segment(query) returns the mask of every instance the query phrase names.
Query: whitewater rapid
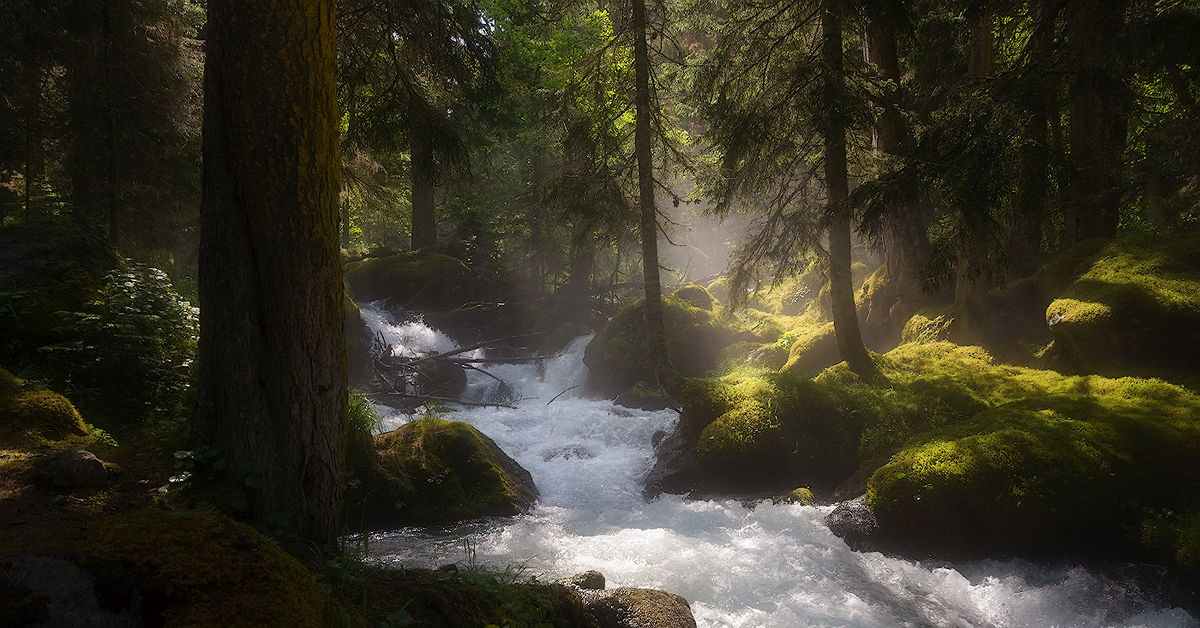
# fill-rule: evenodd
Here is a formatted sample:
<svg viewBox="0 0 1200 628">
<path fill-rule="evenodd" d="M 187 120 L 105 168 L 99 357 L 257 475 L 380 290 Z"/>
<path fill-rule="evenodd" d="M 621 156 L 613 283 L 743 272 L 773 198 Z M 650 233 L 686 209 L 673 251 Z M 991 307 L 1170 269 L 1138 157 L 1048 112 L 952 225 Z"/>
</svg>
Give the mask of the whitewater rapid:
<svg viewBox="0 0 1200 628">
<path fill-rule="evenodd" d="M 473 563 L 498 570 L 517 569 L 546 582 L 595 568 L 606 576 L 608 585 L 661 588 L 687 598 L 700 627 L 811 627 L 1105 627 L 1196 628 L 1196 618 L 1170 602 L 1168 579 L 1151 568 L 1037 564 L 1019 560 L 934 564 L 890 558 L 878 553 L 852 551 L 822 523 L 832 507 L 763 503 L 750 510 L 737 500 L 688 500 L 668 494 L 649 502 L 642 497 L 642 482 L 651 467 L 654 435 L 671 430 L 678 418 L 674 412 L 632 410 L 575 395 L 587 374 L 581 355 L 590 338 L 584 336 L 540 369 L 535 365 L 489 365 L 487 371 L 514 386 L 513 408 L 494 407 L 454 409 L 446 418 L 472 423 L 532 474 L 541 500 L 530 516 L 476 521 L 441 529 L 412 528 L 371 534 L 369 561 L 387 565 L 430 568 L 449 563 Z M 362 318 L 400 354 L 455 349 L 453 341 L 417 320 L 398 323 L 384 312 L 366 307 Z M 498 382 L 482 374 L 469 372 L 468 396 L 482 400 Z M 393 429 L 414 417 L 385 409 L 384 431 Z"/>
</svg>

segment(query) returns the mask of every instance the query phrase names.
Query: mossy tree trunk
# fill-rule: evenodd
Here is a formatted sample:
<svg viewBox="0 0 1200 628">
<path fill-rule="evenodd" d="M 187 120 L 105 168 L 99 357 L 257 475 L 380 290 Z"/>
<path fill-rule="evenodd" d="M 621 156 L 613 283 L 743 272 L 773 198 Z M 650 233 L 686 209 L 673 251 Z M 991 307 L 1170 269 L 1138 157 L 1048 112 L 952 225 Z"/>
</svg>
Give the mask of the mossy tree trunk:
<svg viewBox="0 0 1200 628">
<path fill-rule="evenodd" d="M 202 305 L 195 438 L 219 450 L 227 462 L 225 481 L 235 488 L 248 489 L 250 520 L 290 528 L 305 538 L 328 544 L 335 541 L 342 495 L 347 393 L 341 269 L 338 246 L 338 121 L 335 85 L 334 0 L 209 0 L 204 112 L 204 197 L 202 202 L 199 292 Z"/>
<path fill-rule="evenodd" d="M 635 154 L 637 163 L 640 213 L 640 233 L 645 291 L 647 334 L 649 353 L 659 385 L 676 397 L 680 376 L 671 363 L 667 350 L 662 301 L 657 242 L 658 230 L 651 149 L 651 133 L 650 118 L 653 114 L 650 90 L 650 63 L 647 42 L 647 25 L 645 0 L 632 0 L 632 29 L 634 37 L 635 95 Z"/>
<path fill-rule="evenodd" d="M 823 96 L 828 117 L 824 131 L 824 172 L 829 204 L 834 213 L 828 230 L 830 293 L 835 336 L 840 356 L 856 374 L 866 382 L 872 382 L 880 375 L 863 343 L 855 306 L 851 273 L 851 224 L 844 204 L 848 195 L 848 174 L 845 117 L 840 104 L 844 88 L 844 66 L 840 12 L 835 0 L 823 0 L 821 10 L 822 58 L 824 74 Z"/>
</svg>

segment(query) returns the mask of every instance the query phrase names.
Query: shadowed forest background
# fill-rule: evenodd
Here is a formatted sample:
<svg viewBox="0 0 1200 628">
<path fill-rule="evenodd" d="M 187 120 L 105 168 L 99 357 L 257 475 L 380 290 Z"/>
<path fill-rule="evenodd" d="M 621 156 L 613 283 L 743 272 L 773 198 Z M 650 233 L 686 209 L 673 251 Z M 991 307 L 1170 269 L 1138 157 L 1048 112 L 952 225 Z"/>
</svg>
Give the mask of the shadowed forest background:
<svg viewBox="0 0 1200 628">
<path fill-rule="evenodd" d="M 523 337 L 530 361 L 563 352 L 571 339 L 588 333 L 586 393 L 631 407 L 680 409 L 679 423 L 657 447 L 644 492 L 867 504 L 880 527 L 870 546 L 908 556 L 1081 556 L 1153 561 L 1193 588 L 1200 573 L 1200 14 L 1197 1 L 622 0 L 615 2 L 339 0 L 330 30 L 306 18 L 327 58 L 292 74 L 254 73 L 275 43 L 240 27 L 238 3 L 179 0 L 7 0 L 0 8 L 0 404 L 0 510 L 13 525 L 45 525 L 40 504 L 76 517 L 116 516 L 148 535 L 227 534 L 216 519 L 187 519 L 202 531 L 173 530 L 142 511 L 215 512 L 251 523 L 318 567 L 318 578 L 287 576 L 312 623 L 365 625 L 420 616 L 416 607 L 369 608 L 365 599 L 398 584 L 345 558 L 345 533 L 529 511 L 538 496 L 507 487 L 498 507 L 477 494 L 421 496 L 429 465 L 401 430 L 380 437 L 369 399 L 426 414 L 431 435 L 445 418 L 459 400 L 453 382 L 465 367 L 440 355 L 419 370 L 388 360 L 359 311 L 415 312 L 465 344 Z M 138 564 L 141 550 L 98 537 L 69 548 L 60 537 L 21 532 L 0 553 L 25 543 L 71 559 L 108 545 L 107 562 Z M 98 456 L 108 475 L 67 491 L 43 461 L 76 449 Z M 532 607 L 555 609 L 554 625 L 587 625 L 577 599 L 504 581 Z M 327 144 L 294 163 L 245 160 L 310 138 Z M 471 621 L 521 620 L 499 600 Z M 301 570 L 283 553 L 268 570 Z M 484 584 L 461 577 L 462 597 Z M 397 372 L 418 382 L 397 390 Z"/>
</svg>

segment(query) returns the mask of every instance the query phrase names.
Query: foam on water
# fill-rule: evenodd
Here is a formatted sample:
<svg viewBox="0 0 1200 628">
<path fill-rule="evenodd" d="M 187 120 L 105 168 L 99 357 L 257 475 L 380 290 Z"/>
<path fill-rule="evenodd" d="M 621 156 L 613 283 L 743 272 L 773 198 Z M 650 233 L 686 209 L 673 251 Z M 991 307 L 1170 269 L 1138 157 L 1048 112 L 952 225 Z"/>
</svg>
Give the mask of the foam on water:
<svg viewBox="0 0 1200 628">
<path fill-rule="evenodd" d="M 517 409 L 493 407 L 456 410 L 451 418 L 473 424 L 530 472 L 542 495 L 533 514 L 508 520 L 475 521 L 445 529 L 408 529 L 372 534 L 371 561 L 408 567 L 429 567 L 468 560 L 502 570 L 517 564 L 546 581 L 593 569 L 604 572 L 609 585 L 662 588 L 688 598 L 699 627 L 1051 627 L 1196 627 L 1196 619 L 1183 610 L 1163 605 L 1143 581 L 1075 565 L 1046 566 L 1018 560 L 931 565 L 851 550 L 822 523 L 831 508 L 765 503 L 750 511 L 736 500 L 688 500 L 670 494 L 646 503 L 640 490 L 652 463 L 652 435 L 675 424 L 676 413 L 632 410 L 563 393 L 587 376 L 582 361 L 583 337 L 540 370 L 534 365 L 500 365 L 487 370 L 514 386 Z M 469 394 L 483 399 L 496 381 L 471 372 Z M 442 335 L 412 329 L 395 335 L 432 339 L 434 352 L 449 350 Z M 396 413 L 388 424 L 396 426 L 409 418 Z"/>
</svg>

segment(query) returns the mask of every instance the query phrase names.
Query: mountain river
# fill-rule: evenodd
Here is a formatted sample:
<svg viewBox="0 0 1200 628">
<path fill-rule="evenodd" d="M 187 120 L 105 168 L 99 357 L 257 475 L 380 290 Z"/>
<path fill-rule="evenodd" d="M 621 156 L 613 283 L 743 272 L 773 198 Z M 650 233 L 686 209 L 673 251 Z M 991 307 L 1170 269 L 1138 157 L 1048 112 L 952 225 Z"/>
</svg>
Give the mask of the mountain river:
<svg viewBox="0 0 1200 628">
<path fill-rule="evenodd" d="M 882 627 L 1148 627 L 1197 627 L 1196 617 L 1174 604 L 1170 584 L 1160 571 L 1146 566 L 1047 564 L 1018 560 L 992 560 L 962 563 L 918 562 L 851 550 L 822 523 L 832 507 L 763 503 L 750 510 L 737 500 L 689 500 L 669 494 L 648 502 L 642 497 L 642 482 L 653 463 L 651 438 L 658 430 L 670 430 L 678 416 L 672 411 L 647 412 L 574 396 L 587 374 L 581 356 L 590 337 L 576 339 L 563 355 L 543 365 L 487 365 L 487 371 L 512 385 L 517 410 L 499 407 L 456 408 L 446 418 L 472 423 L 532 474 L 541 498 L 532 514 L 511 519 L 475 521 L 443 529 L 412 528 L 371 534 L 369 561 L 399 567 L 435 567 L 446 563 L 475 564 L 498 570 L 517 569 L 546 582 L 595 568 L 606 576 L 608 587 L 629 586 L 664 589 L 687 598 L 700 627 Z M 397 323 L 386 312 L 366 306 L 361 312 L 369 327 L 388 342 L 397 354 L 456 349 L 451 339 L 416 320 Z M 495 379 L 469 370 L 468 398 L 486 399 L 499 384 Z M 385 432 L 413 418 L 382 407 Z"/>
</svg>

